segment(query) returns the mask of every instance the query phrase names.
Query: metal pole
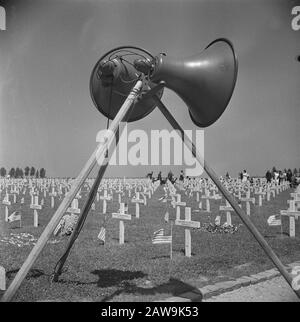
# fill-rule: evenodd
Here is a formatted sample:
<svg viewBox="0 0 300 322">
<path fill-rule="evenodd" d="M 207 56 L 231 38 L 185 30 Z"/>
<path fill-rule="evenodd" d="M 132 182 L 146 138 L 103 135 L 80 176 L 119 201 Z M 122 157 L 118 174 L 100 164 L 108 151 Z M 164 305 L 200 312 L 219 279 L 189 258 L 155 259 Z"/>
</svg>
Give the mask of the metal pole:
<svg viewBox="0 0 300 322">
<path fill-rule="evenodd" d="M 138 96 L 142 87 L 142 81 L 138 80 L 117 114 L 107 131 L 107 142 L 101 142 L 91 156 L 79 174 L 70 190 L 65 197 L 48 224 L 34 247 L 30 253 L 7 290 L 1 299 L 2 302 L 6 302 L 11 300 L 34 263 L 46 244 L 48 240 L 72 201 L 74 199 L 80 188 L 92 170 L 97 161 L 106 151 L 106 146 L 110 144 L 114 137 L 114 135 L 120 123 L 125 117 L 133 103 Z"/>
<path fill-rule="evenodd" d="M 204 160 L 204 158 L 198 152 L 195 146 L 191 140 L 185 135 L 184 131 L 179 124 L 158 97 L 155 94 L 153 97 L 158 107 L 162 113 L 166 118 L 173 128 L 180 131 L 184 137 L 184 142 L 201 165 L 216 185 L 223 195 L 228 201 L 232 207 L 249 230 L 255 238 L 282 275 L 299 298 L 300 298 L 300 290 L 294 290 L 291 284 L 293 279 L 279 259 L 263 237 L 254 225 L 246 214 L 244 210 L 240 208 L 237 202 L 222 184 L 218 178 L 217 174 L 214 172 Z"/>
</svg>

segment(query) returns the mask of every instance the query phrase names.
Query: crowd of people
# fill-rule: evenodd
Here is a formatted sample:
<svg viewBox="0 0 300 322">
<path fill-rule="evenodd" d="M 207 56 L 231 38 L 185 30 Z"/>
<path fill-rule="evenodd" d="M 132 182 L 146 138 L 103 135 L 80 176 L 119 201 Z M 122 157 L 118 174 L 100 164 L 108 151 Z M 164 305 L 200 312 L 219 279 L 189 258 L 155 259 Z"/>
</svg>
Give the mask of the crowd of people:
<svg viewBox="0 0 300 322">
<path fill-rule="evenodd" d="M 298 184 L 297 179 L 297 174 L 292 172 L 291 169 L 285 170 L 278 170 L 275 168 L 273 168 L 272 171 L 268 170 L 267 171 L 265 175 L 267 182 L 271 182 L 274 181 L 279 184 L 283 181 L 286 180 L 289 182 L 291 187 L 295 187 Z"/>
<path fill-rule="evenodd" d="M 153 171 L 147 174 L 147 178 L 150 178 L 153 182 L 159 180 L 161 184 L 165 184 L 167 181 L 168 179 L 173 185 L 177 180 L 178 178 L 174 176 L 174 175 L 171 170 L 170 170 L 167 176 L 168 177 L 163 178 L 162 176 L 162 172 L 160 170 L 156 178 L 153 175 Z M 179 178 L 179 181 L 183 181 L 184 179 L 184 174 L 183 170 L 181 170 Z"/>
<path fill-rule="evenodd" d="M 283 181 L 288 181 L 291 187 L 295 187 L 299 184 L 297 177 L 300 176 L 300 173 L 293 172 L 291 169 L 277 170 L 274 166 L 272 170 L 267 170 L 265 176 L 267 183 L 275 182 L 275 183 L 279 184 Z M 190 179 L 184 175 L 184 171 L 182 169 L 177 179 L 174 175 L 170 169 L 167 176 L 163 178 L 161 170 L 155 178 L 153 175 L 153 171 L 147 174 L 147 177 L 151 179 L 153 182 L 159 180 L 161 184 L 165 184 L 169 180 L 174 184 L 177 180 L 183 182 L 186 178 Z M 248 181 L 253 182 L 253 177 L 250 176 L 246 169 L 245 169 L 239 173 L 239 178 L 243 183 Z M 225 178 L 227 180 L 232 179 L 227 171 Z M 300 172 L 300 168 L 299 171 Z"/>
<path fill-rule="evenodd" d="M 291 169 L 286 170 L 285 168 L 282 172 L 282 170 L 277 170 L 274 166 L 271 171 L 267 170 L 265 177 L 267 181 L 267 183 L 275 182 L 275 183 L 279 184 L 283 181 L 287 181 L 289 182 L 291 187 L 295 187 L 298 183 L 297 178 L 297 174 L 299 174 L 294 171 L 293 173 Z M 242 182 L 245 182 L 253 180 L 245 169 L 243 171 L 239 173 L 239 177 Z M 230 177 L 229 175 L 227 171 L 226 177 L 227 181 Z"/>
</svg>

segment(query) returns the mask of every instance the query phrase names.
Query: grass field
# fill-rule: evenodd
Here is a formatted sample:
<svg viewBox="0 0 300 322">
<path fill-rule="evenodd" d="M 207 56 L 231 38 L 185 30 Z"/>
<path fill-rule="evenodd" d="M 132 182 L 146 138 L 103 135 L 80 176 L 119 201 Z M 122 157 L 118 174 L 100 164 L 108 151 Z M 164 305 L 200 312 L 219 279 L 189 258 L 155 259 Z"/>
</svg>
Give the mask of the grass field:
<svg viewBox="0 0 300 322">
<path fill-rule="evenodd" d="M 50 284 L 49 278 L 66 245 L 68 237 L 51 237 L 59 243 L 49 243 L 42 252 L 16 294 L 14 301 L 148 301 L 163 299 L 199 287 L 219 281 L 232 279 L 241 276 L 251 274 L 274 267 L 263 251 L 236 214 L 231 215 L 233 224 L 239 225 L 236 234 L 214 234 L 196 229 L 192 229 L 192 258 L 187 258 L 184 254 L 184 227 L 173 226 L 173 258 L 170 262 L 170 245 L 152 245 L 151 240 L 154 231 L 163 228 L 169 233 L 170 223 L 164 223 L 166 204 L 157 200 L 163 195 L 163 188 L 159 187 L 146 206 L 141 205 L 139 219 L 135 218 L 135 205 L 129 202 L 128 213 L 133 215 L 132 220 L 125 222 L 125 245 L 118 245 L 119 221 L 111 218 L 111 212 L 118 210 L 117 198 L 112 202 L 108 202 L 107 215 L 101 214 L 102 202 L 96 203 L 96 210 L 90 212 L 84 227 L 65 265 L 66 270 L 61 276 L 59 282 Z M 272 227 L 267 226 L 267 219 L 270 215 L 278 214 L 280 209 L 288 209 L 287 200 L 293 190 L 289 189 L 281 193 L 269 202 L 264 201 L 262 207 L 251 205 L 251 219 L 284 264 L 300 259 L 299 226 L 300 220 L 296 220 L 296 238 L 288 238 L 288 218 L 283 218 L 283 235 L 280 234 L 280 226 Z M 4 222 L 4 206 L 0 205 L 0 237 L 6 237 L 12 234 L 29 233 L 38 238 L 58 206 L 58 199 L 54 210 L 50 208 L 50 198 L 46 198 L 44 207 L 39 217 L 39 228 L 33 228 L 33 210 L 29 208 L 30 196 L 26 194 L 24 206 L 18 203 L 10 207 L 10 213 L 15 210 L 21 210 L 23 215 L 23 228 L 13 228 L 14 223 L 9 224 Z M 4 266 L 7 272 L 7 285 L 11 282 L 32 248 L 32 244 L 21 247 L 0 242 L 0 265 Z M 225 204 L 224 199 L 211 201 L 211 213 L 193 211 L 198 208 L 194 197 L 192 201 L 182 193 L 182 200 L 187 202 L 187 206 L 192 207 L 192 220 L 200 220 L 201 224 L 213 222 L 221 203 Z M 107 229 L 105 246 L 101 245 L 97 237 L 105 219 Z M 175 218 L 175 209 L 170 208 L 170 219 Z M 84 204 L 84 198 L 79 200 L 79 208 Z M 2 192 L 1 201 L 5 197 Z M 222 223 L 226 220 L 223 216 Z"/>
</svg>

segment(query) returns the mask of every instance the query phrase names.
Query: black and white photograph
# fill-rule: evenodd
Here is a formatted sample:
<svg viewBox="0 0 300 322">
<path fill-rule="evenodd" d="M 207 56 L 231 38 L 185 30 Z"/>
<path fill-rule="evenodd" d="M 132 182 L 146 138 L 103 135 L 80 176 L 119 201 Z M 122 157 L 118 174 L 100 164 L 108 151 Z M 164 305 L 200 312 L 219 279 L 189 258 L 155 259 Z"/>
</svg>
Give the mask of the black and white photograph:
<svg viewBox="0 0 300 322">
<path fill-rule="evenodd" d="M 300 0 L 0 0 L 0 302 L 23 302 L 98 303 L 89 312 L 96 320 L 120 318 L 127 320 L 150 317 L 199 319 L 208 302 L 300 302 L 300 150 L 299 146 L 300 126 Z"/>
</svg>

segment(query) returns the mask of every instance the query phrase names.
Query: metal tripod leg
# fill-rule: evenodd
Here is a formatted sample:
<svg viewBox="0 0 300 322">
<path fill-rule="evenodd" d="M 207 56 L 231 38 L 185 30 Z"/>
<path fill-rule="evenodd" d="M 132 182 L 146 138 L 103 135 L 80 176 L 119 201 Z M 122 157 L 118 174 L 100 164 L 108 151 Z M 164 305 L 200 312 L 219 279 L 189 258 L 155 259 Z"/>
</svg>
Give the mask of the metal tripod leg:
<svg viewBox="0 0 300 322">
<path fill-rule="evenodd" d="M 191 140 L 184 134 L 184 131 L 166 107 L 158 97 L 155 94 L 153 97 L 158 107 L 162 113 L 166 118 L 173 128 L 180 131 L 184 137 L 184 142 L 201 165 L 216 185 L 223 195 L 228 201 L 232 207 L 263 249 L 267 255 L 271 260 L 277 268 L 299 298 L 300 298 L 300 290 L 296 290 L 292 287 L 292 283 L 293 279 L 279 259 L 263 237 L 254 225 L 246 214 L 244 210 L 240 208 L 237 202 L 222 184 L 218 178 L 216 174 L 208 165 L 205 161 L 203 157 L 199 154 L 195 146 Z"/>
</svg>

